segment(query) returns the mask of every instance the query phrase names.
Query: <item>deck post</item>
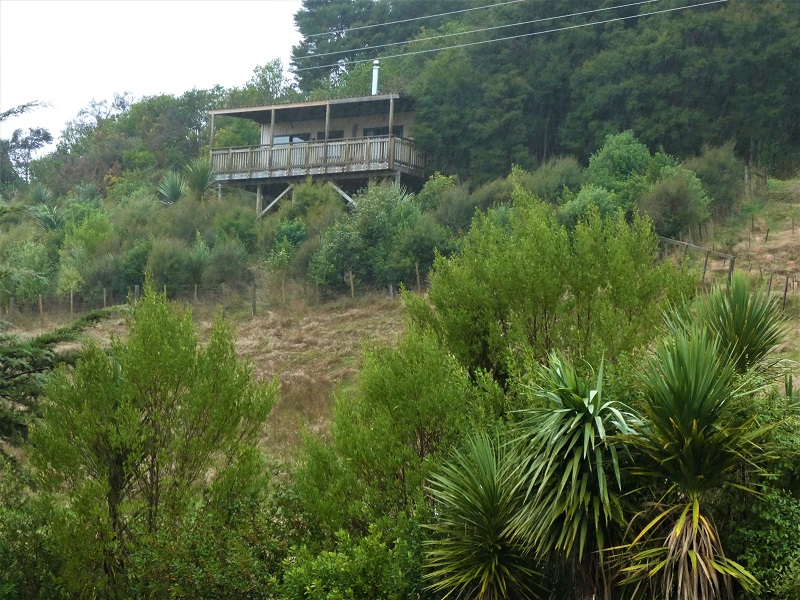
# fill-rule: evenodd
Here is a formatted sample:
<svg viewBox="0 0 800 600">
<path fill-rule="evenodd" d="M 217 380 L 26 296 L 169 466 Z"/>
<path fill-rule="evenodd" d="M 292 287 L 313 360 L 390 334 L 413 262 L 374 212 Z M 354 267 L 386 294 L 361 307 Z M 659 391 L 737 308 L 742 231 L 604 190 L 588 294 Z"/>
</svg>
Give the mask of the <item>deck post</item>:
<svg viewBox="0 0 800 600">
<path fill-rule="evenodd" d="M 269 152 L 267 162 L 267 168 L 268 176 L 271 175 L 273 158 L 274 148 L 274 140 L 275 118 L 275 110 L 274 107 L 271 111 L 271 122 L 270 126 L 269 147 Z"/>
<path fill-rule="evenodd" d="M 209 155 L 209 159 L 213 166 L 213 153 L 214 139 L 215 115 L 212 113 L 210 116 L 210 133 L 209 150 L 210 154 Z"/>
<path fill-rule="evenodd" d="M 258 184 L 256 192 L 256 213 L 260 216 L 262 211 L 263 197 L 263 188 L 262 184 Z"/>
<path fill-rule="evenodd" d="M 326 105 L 325 123 L 324 156 L 324 172 L 327 173 L 328 153 L 328 144 L 330 124 L 330 101 Z"/>
<path fill-rule="evenodd" d="M 390 98 L 389 103 L 389 109 L 388 146 L 387 150 L 388 160 L 388 165 L 389 169 L 394 169 L 394 136 L 393 132 L 394 112 L 394 98 Z"/>
</svg>

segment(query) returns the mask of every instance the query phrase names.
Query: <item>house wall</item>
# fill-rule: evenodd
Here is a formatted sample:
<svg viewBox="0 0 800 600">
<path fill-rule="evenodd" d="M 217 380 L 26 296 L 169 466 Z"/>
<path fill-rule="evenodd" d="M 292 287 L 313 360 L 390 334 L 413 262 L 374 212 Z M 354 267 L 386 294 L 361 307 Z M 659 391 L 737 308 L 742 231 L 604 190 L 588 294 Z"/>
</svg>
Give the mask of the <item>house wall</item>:
<svg viewBox="0 0 800 600">
<path fill-rule="evenodd" d="M 341 118 L 331 118 L 329 128 L 331 132 L 339 130 L 343 131 L 345 139 L 363 136 L 364 128 L 381 127 L 388 127 L 389 123 L 388 111 L 386 114 Z M 306 134 L 311 134 L 311 140 L 317 140 L 317 134 L 325 130 L 325 119 L 277 123 L 275 129 L 275 136 Z M 394 113 L 393 126 L 403 126 L 403 137 L 413 138 L 414 113 Z M 266 123 L 261 126 L 261 141 L 262 145 L 268 145 L 272 139 L 270 133 L 270 124 Z"/>
</svg>

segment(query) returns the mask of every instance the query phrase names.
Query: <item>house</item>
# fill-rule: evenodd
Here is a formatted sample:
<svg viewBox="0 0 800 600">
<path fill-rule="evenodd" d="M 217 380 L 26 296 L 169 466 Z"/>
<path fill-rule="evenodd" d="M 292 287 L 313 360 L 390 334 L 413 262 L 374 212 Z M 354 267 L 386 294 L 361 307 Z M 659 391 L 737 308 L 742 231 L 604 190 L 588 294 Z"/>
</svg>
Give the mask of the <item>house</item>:
<svg viewBox="0 0 800 600">
<path fill-rule="evenodd" d="M 331 184 L 348 202 L 352 202 L 348 192 L 364 186 L 371 180 L 390 179 L 398 183 L 402 180 L 421 179 L 424 175 L 424 157 L 415 147 L 413 139 L 414 114 L 412 99 L 391 93 L 354 98 L 336 99 L 217 110 L 211 110 L 211 161 L 217 183 L 242 186 L 257 193 L 257 215 L 262 216 L 291 191 L 293 185 L 309 178 Z M 261 140 L 258 146 L 222 148 L 214 146 L 214 118 L 220 116 L 250 119 L 260 124 Z"/>
</svg>

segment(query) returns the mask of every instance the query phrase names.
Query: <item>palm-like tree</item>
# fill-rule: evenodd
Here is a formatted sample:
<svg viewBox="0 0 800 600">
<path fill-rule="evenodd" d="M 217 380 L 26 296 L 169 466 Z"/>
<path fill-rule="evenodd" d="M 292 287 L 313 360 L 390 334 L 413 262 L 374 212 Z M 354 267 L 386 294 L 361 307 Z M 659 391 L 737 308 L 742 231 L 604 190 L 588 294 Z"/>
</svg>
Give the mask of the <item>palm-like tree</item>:
<svg viewBox="0 0 800 600">
<path fill-rule="evenodd" d="M 536 576 L 529 553 L 509 534 L 509 525 L 517 508 L 512 487 L 508 479 L 515 458 L 507 453 L 502 446 L 493 444 L 485 435 L 473 439 L 465 453 L 456 452 L 454 458 L 432 477 L 430 491 L 435 501 L 437 521 L 427 527 L 434 532 L 433 538 L 427 542 L 427 562 L 429 569 L 426 577 L 432 582 L 429 587 L 448 596 L 493 600 L 505 598 L 536 598 Z"/>
<path fill-rule="evenodd" d="M 169 205 L 177 202 L 185 196 L 187 188 L 186 182 L 181 174 L 174 171 L 168 171 L 163 177 L 158 187 L 158 191 L 162 199 L 162 203 Z"/>
<path fill-rule="evenodd" d="M 602 365 L 593 386 L 578 375 L 573 366 L 557 354 L 552 354 L 547 366 L 541 367 L 532 392 L 547 403 L 545 407 L 528 410 L 515 441 L 520 459 L 513 474 L 516 490 L 523 496 L 520 508 L 513 518 L 510 529 L 516 539 L 524 541 L 538 556 L 570 571 L 576 597 L 611 598 L 612 578 L 605 552 L 621 535 L 625 523 L 621 501 L 622 489 L 620 462 L 621 444 L 613 438 L 615 434 L 629 434 L 638 419 L 627 406 L 604 399 Z"/>
<path fill-rule="evenodd" d="M 197 158 L 186 165 L 185 170 L 185 180 L 192 199 L 198 202 L 202 202 L 206 198 L 213 187 L 215 182 L 213 168 L 207 158 Z"/>
<path fill-rule="evenodd" d="M 58 204 L 52 205 L 43 204 L 29 207 L 29 213 L 38 223 L 41 228 L 45 231 L 57 231 L 64 225 L 65 219 L 64 213 Z"/>
<path fill-rule="evenodd" d="M 631 562 L 623 570 L 640 591 L 652 584 L 659 587 L 663 597 L 687 600 L 731 597 L 731 578 L 749 590 L 759 584 L 742 566 L 725 556 L 722 544 L 710 513 L 710 505 L 715 495 L 727 489 L 754 490 L 745 486 L 766 456 L 757 443 L 767 430 L 758 426 L 754 418 L 741 421 L 736 415 L 735 406 L 738 399 L 750 393 L 747 381 L 737 376 L 735 362 L 721 358 L 719 340 L 710 340 L 706 331 L 696 326 L 677 331 L 673 339 L 660 346 L 642 374 L 644 424 L 636 434 L 625 439 L 641 451 L 646 460 L 634 471 L 649 481 L 655 498 L 649 520 L 626 549 Z"/>
<path fill-rule="evenodd" d="M 777 301 L 764 286 L 754 289 L 749 278 L 741 273 L 736 273 L 727 289 L 717 287 L 697 302 L 695 315 L 688 309 L 674 311 L 666 320 L 672 332 L 689 330 L 695 322 L 701 323 L 711 338 L 718 340 L 720 352 L 733 364 L 736 373 L 743 374 L 753 370 L 762 374 L 772 372 L 779 361 L 771 358 L 772 353 L 786 336 L 786 320 L 779 310 Z"/>
<path fill-rule="evenodd" d="M 50 204 L 56 197 L 53 191 L 51 190 L 45 185 L 39 182 L 35 182 L 30 187 L 27 194 L 30 203 L 34 206 L 41 206 Z"/>
</svg>

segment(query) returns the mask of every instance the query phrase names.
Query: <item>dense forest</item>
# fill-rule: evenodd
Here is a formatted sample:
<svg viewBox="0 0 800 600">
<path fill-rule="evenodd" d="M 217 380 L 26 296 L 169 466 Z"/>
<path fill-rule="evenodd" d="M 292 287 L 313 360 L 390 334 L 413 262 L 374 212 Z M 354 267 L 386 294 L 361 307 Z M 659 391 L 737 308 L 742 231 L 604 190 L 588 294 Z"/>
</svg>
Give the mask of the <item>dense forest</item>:
<svg viewBox="0 0 800 600">
<path fill-rule="evenodd" d="M 716 279 L 687 255 L 666 261 L 660 236 L 701 242 L 735 254 L 740 230 L 776 201 L 781 216 L 800 221 L 800 78 L 800 4 L 791 0 L 731 0 L 689 8 L 688 0 L 519 0 L 490 3 L 480 0 L 305 0 L 295 18 L 303 40 L 293 49 L 290 79 L 279 61 L 266 61 L 240 87 L 187 90 L 183 95 L 95 100 L 67 125 L 53 150 L 47 129 L 16 130 L 0 150 L 0 598 L 541 598 L 800 599 L 800 418 L 796 358 L 783 354 L 798 309 L 742 270 Z M 308 181 L 266 218 L 256 219 L 252 192 L 215 185 L 209 161 L 210 109 L 368 94 L 373 57 L 382 57 L 381 87 L 415 99 L 415 138 L 430 160 L 430 175 L 417 190 L 379 184 L 359 190 L 351 207 L 329 187 Z M 287 311 L 287 292 L 317 303 L 390 289 L 401 291 L 406 324 L 395 344 L 368 343 L 355 378 L 340 383 L 326 432 L 306 434 L 290 459 L 279 460 L 264 441 L 263 429 L 281 394 L 279 379 L 258 382 L 237 349 L 234 326 L 221 316 L 201 329 L 188 304 L 199 289 L 214 304 L 219 289 L 244 296 L 261 284 L 283 291 L 273 307 Z M 14 323 L 47 300 L 101 307 L 108 296 L 113 302 L 53 331 L 22 332 Z M 260 133 L 246 119 L 217 119 L 216 146 L 257 145 Z M 80 337 L 84 328 L 111 315 L 124 316 L 125 333 L 105 345 Z M 8 122 L 39 105 L 34 101 L 0 114 Z"/>
</svg>

